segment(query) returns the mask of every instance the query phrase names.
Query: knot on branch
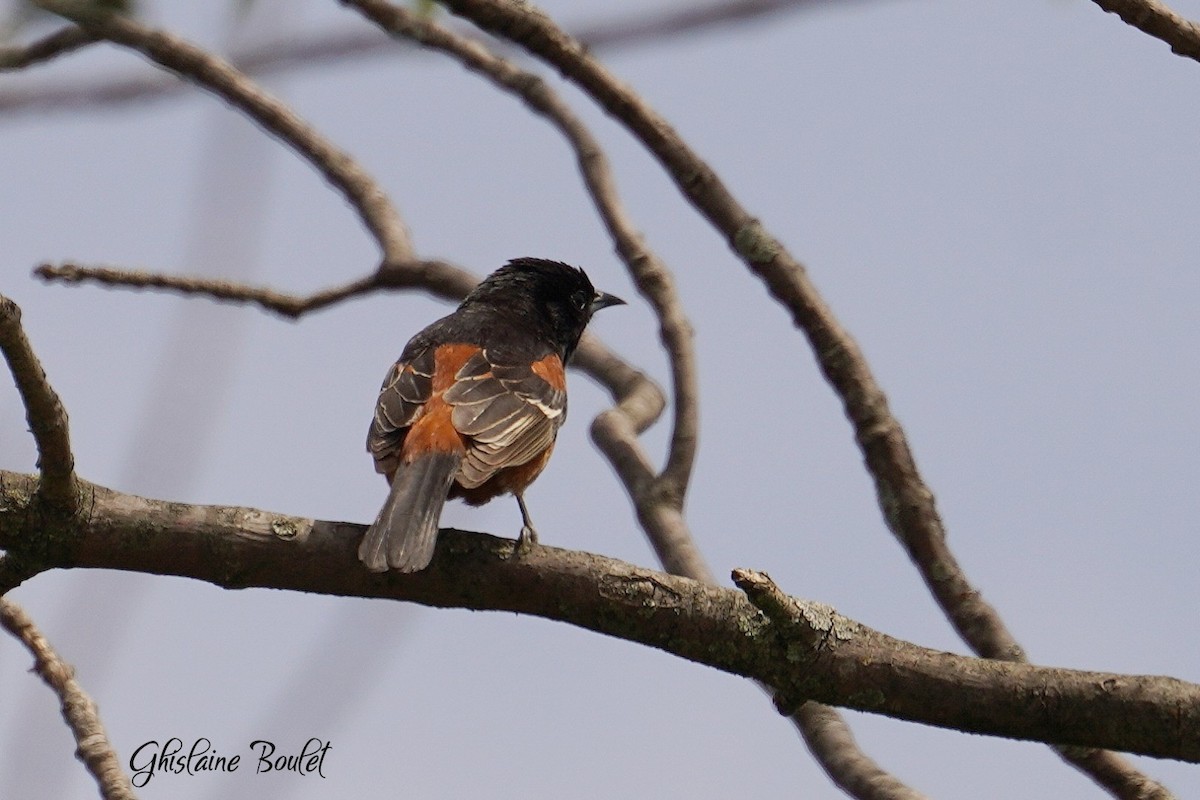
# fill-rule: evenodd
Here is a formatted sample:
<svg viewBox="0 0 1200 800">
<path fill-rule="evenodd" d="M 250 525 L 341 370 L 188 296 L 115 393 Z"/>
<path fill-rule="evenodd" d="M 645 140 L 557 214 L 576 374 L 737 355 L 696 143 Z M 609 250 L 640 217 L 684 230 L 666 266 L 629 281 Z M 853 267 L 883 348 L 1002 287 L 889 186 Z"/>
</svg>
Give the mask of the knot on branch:
<svg viewBox="0 0 1200 800">
<path fill-rule="evenodd" d="M 857 633 L 857 624 L 839 615 L 831 606 L 809 601 L 800 601 L 785 594 L 766 573 L 745 569 L 735 569 L 732 574 L 733 581 L 776 628 L 785 648 L 788 661 L 795 663 L 811 661 L 821 649 L 833 649 L 838 642 L 852 640 Z"/>
</svg>

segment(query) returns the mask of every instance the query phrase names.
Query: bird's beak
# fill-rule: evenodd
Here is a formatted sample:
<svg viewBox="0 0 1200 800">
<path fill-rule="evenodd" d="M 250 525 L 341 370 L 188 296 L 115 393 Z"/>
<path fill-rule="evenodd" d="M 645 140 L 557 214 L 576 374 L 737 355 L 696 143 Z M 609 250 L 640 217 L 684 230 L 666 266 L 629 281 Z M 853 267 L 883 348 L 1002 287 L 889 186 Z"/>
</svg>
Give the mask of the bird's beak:
<svg viewBox="0 0 1200 800">
<path fill-rule="evenodd" d="M 590 314 L 593 314 L 601 309 L 616 305 L 623 305 L 627 303 L 620 298 L 613 295 L 602 292 L 597 292 L 590 306 Z"/>
</svg>

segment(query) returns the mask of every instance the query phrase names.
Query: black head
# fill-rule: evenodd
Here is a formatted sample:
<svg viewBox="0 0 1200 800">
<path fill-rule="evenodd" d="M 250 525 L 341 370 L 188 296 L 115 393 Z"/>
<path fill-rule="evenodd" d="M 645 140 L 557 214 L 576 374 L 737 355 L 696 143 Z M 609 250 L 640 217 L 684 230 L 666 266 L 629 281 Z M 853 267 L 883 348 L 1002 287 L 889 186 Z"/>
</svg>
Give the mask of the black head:
<svg viewBox="0 0 1200 800">
<path fill-rule="evenodd" d="M 566 360 L 574 350 L 588 322 L 596 311 L 612 305 L 624 304 L 624 300 L 596 290 L 583 270 L 561 262 L 527 257 L 512 260 L 484 279 L 463 301 L 464 308 L 476 305 L 485 305 L 519 318 L 523 324 L 531 325 L 554 342 Z"/>
</svg>

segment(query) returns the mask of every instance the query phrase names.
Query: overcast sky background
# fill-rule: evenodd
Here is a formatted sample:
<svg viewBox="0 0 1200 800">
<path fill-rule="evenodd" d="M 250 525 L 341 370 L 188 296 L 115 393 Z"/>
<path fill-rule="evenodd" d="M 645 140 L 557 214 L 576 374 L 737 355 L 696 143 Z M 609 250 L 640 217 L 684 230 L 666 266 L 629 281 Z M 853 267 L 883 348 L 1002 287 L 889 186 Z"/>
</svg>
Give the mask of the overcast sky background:
<svg viewBox="0 0 1200 800">
<path fill-rule="evenodd" d="M 710 162 L 742 202 L 796 253 L 864 350 L 907 432 L 964 567 L 1038 664 L 1200 679 L 1195 631 L 1200 557 L 1197 376 L 1200 227 L 1200 67 L 1084 0 L 861 0 L 602 54 Z M 147 740 L 210 738 L 219 753 L 244 756 L 237 774 L 154 777 L 142 798 L 537 797 L 840 796 L 761 693 L 747 682 L 643 648 L 538 619 L 260 590 L 232 592 L 184 579 L 70 570 L 39 575 L 14 592 L 95 697 L 122 761 Z M 240 504 L 326 519 L 370 521 L 386 493 L 362 445 L 380 379 L 409 336 L 448 308 L 422 295 L 394 293 L 353 301 L 291 324 L 252 309 L 148 293 L 44 285 L 28 276 L 38 262 L 65 260 L 230 277 L 301 293 L 368 274 L 378 255 L 353 214 L 306 164 L 198 90 L 155 103 L 82 111 L 0 112 L 0 290 L 22 305 L 27 332 L 69 411 L 79 474 L 121 491 L 193 503 Z M 564 88 L 613 159 L 621 195 L 650 244 L 675 272 L 695 328 L 704 393 L 702 441 L 687 517 L 717 575 L 741 566 L 768 570 L 784 589 L 920 645 L 966 653 L 882 522 L 849 427 L 798 332 L 638 145 L 573 89 Z M 383 182 L 411 228 L 419 253 L 485 272 L 520 254 L 582 264 L 598 286 L 634 302 L 599 316 L 592 329 L 623 355 L 666 383 L 656 330 L 583 193 L 570 150 L 544 122 L 445 58 L 397 47 L 397 54 L 275 76 L 264 82 Z M 863 748 L 912 787 L 940 798 L 1098 798 L 1102 793 L 1043 746 L 957 734 L 849 713 Z M 529 501 L 544 542 L 654 565 L 623 492 L 586 436 L 607 395 L 576 374 L 568 424 Z M 0 637 L 0 795 L 17 798 L 94 797 L 51 693 L 29 673 L 25 650 Z M 333 2 L 258 0 L 246 21 L 232 20 L 233 3 L 147 2 L 144 17 L 216 49 L 362 26 Z M 136 55 L 97 47 L 0 81 L 0 94 L 81 79 L 151 74 Z M 311 736 L 332 742 L 323 778 L 252 774 L 248 742 L 265 738 L 292 752 Z M 30 472 L 36 458 L 15 390 L 0 379 L 0 468 Z M 449 504 L 443 523 L 513 537 L 520 525 L 516 504 L 505 498 L 479 510 Z M 670 3 L 554 1 L 542 5 L 568 28 Z M 1187 764 L 1137 759 L 1181 797 L 1200 796 L 1200 771 Z M 666 419 L 644 437 L 655 458 L 663 457 Z M 1200 18 L 1200 0 L 1174 0 L 1180 14 Z"/>
</svg>

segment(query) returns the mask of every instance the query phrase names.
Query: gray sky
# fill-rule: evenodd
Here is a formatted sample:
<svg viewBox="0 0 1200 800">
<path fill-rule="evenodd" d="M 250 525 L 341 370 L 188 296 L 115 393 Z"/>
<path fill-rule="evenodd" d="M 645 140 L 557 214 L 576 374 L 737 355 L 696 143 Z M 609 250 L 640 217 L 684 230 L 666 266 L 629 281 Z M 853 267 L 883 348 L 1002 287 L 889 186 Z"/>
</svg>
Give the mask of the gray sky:
<svg viewBox="0 0 1200 800">
<path fill-rule="evenodd" d="M 606 55 L 613 69 L 652 102 L 801 260 L 865 351 L 911 440 L 965 569 L 1039 664 L 1200 679 L 1194 631 L 1200 557 L 1197 378 L 1200 67 L 1086 2 L 878 2 L 847 3 Z M 155 777 L 141 796 L 162 799 L 396 797 L 837 796 L 786 723 L 750 683 L 664 655 L 544 620 L 258 590 L 228 592 L 189 580 L 81 571 L 40 575 L 14 593 L 79 672 L 123 758 L 148 739 L 208 737 L 220 753 L 244 755 L 255 738 L 295 751 L 311 736 L 332 742 L 324 778 L 250 774 Z M 38 262 L 66 260 L 232 277 L 301 292 L 366 275 L 378 257 L 353 214 L 310 168 L 206 95 L 130 107 L 0 118 L 0 208 L 5 240 L 0 289 L 22 305 L 29 334 L 70 413 L 78 469 L 85 478 L 124 491 L 186 502 L 248 505 L 320 518 L 369 521 L 386 493 L 362 446 L 380 378 L 411 334 L 447 309 L 423 296 L 390 294 L 344 304 L 293 325 L 249 309 L 158 295 L 41 285 L 27 275 Z M 784 589 L 918 644 L 965 653 L 882 522 L 849 428 L 798 332 L 623 130 L 567 89 L 613 158 L 621 195 L 650 244 L 675 271 L 696 330 L 702 382 L 702 443 L 687 518 L 718 576 L 739 565 L 768 570 Z M 597 285 L 636 302 L 599 316 L 593 329 L 622 354 L 666 382 L 654 324 L 593 215 L 565 144 L 520 104 L 438 56 L 384 57 L 271 79 L 267 85 L 382 180 L 409 223 L 419 252 L 485 272 L 520 254 L 583 264 Z M 1045 748 L 849 714 L 863 747 L 900 778 L 935 797 L 1049 798 L 1101 796 Z M 606 395 L 576 374 L 570 415 L 550 467 L 528 496 L 544 542 L 654 565 L 623 493 L 586 434 Z M 0 794 L 23 798 L 94 797 L 50 693 L 30 675 L 24 650 L 0 638 Z M 232 34 L 226 4 L 150 3 L 147 17 L 215 48 L 266 29 L 287 37 L 358 24 L 335 3 L 308 3 L 278 28 L 267 0 Z M 0 82 L 1 91 L 87 77 L 149 73 L 137 56 L 96 48 Z M 13 388 L 0 380 L 0 468 L 32 471 L 35 456 Z M 478 510 L 450 504 L 444 523 L 514 537 L 521 519 L 507 498 Z M 567 26 L 646 7 L 642 2 L 542 4 Z M 1195 766 L 1137 759 L 1183 798 L 1200 794 Z M 644 437 L 661 459 L 667 424 Z M 1200 18 L 1200 0 L 1175 0 L 1179 13 Z"/>
</svg>

